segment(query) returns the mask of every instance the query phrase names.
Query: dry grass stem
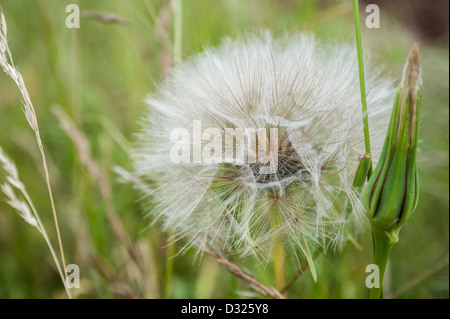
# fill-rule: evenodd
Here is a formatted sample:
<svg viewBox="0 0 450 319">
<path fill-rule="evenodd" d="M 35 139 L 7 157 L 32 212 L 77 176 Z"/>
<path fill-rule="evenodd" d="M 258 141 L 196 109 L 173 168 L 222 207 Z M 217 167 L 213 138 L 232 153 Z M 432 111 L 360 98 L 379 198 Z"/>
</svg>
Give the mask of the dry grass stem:
<svg viewBox="0 0 450 319">
<path fill-rule="evenodd" d="M 129 25 L 130 23 L 129 21 L 122 17 L 116 14 L 109 13 L 105 13 L 94 11 L 84 10 L 86 11 L 81 11 L 81 15 L 82 17 L 94 19 L 102 23 L 107 23 L 107 24 L 111 23 L 116 24 Z"/>
<path fill-rule="evenodd" d="M 97 163 L 93 158 L 90 151 L 89 145 L 85 137 L 78 129 L 62 108 L 56 106 L 53 110 L 63 129 L 71 140 L 76 148 L 80 160 L 89 175 L 93 180 L 97 187 L 105 204 L 108 217 L 113 233 L 122 245 L 127 255 L 127 259 L 132 262 L 127 264 L 128 274 L 138 283 L 141 288 L 141 292 L 148 291 L 147 287 L 148 280 L 143 267 L 140 262 L 140 258 L 135 253 L 136 249 L 134 244 L 129 237 L 122 222 L 112 204 L 113 203 L 110 186 Z M 156 297 L 153 293 L 147 297 Z"/>
<path fill-rule="evenodd" d="M 65 277 L 58 258 L 55 252 L 44 226 L 34 205 L 22 181 L 20 180 L 17 168 L 13 162 L 3 151 L 0 146 L 0 163 L 5 174 L 5 181 L 1 186 L 1 190 L 7 198 L 7 204 L 11 206 L 25 222 L 36 228 L 42 235 L 50 251 L 68 296 L 71 296 L 70 292 L 65 283 Z"/>
<path fill-rule="evenodd" d="M 247 283 L 250 289 L 272 299 L 284 299 L 284 296 L 276 289 L 272 287 L 268 287 L 259 281 L 252 275 L 247 273 L 240 267 L 234 263 L 230 261 L 223 256 L 216 252 L 207 245 L 196 238 L 193 239 L 203 251 L 215 258 L 217 262 L 224 266 L 229 272 Z"/>
<path fill-rule="evenodd" d="M 309 267 L 309 263 L 307 261 L 306 263 L 302 265 L 298 271 L 286 285 L 282 290 L 281 288 L 281 293 L 284 293 L 288 291 L 295 282 Z"/>
<path fill-rule="evenodd" d="M 26 118 L 30 126 L 34 131 L 41 157 L 49 196 L 59 245 L 61 258 L 64 269 L 66 269 L 66 265 L 63 246 L 61 238 L 60 229 L 55 207 L 46 158 L 42 142 L 40 136 L 36 114 L 22 76 L 15 65 L 7 41 L 7 27 L 6 20 L 2 11 L 0 11 L 0 65 L 4 71 L 17 85 L 22 95 L 23 100 L 22 101 Z M 68 293 L 69 298 L 71 298 L 70 290 L 65 289 Z M 67 279 L 67 274 L 65 274 L 65 275 Z"/>
</svg>

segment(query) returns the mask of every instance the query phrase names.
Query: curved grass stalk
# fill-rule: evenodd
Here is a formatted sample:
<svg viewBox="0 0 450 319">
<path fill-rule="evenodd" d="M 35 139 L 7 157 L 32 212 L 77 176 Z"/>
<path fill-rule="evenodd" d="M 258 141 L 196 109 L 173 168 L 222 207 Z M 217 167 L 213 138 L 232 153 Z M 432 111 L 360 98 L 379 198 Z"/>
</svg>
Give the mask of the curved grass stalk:
<svg viewBox="0 0 450 319">
<path fill-rule="evenodd" d="M 24 185 L 20 179 L 17 168 L 10 158 L 8 158 L 0 146 L 0 162 L 6 174 L 6 180 L 4 184 L 2 184 L 1 189 L 8 199 L 7 203 L 29 224 L 37 229 L 43 237 L 49 249 L 68 296 L 71 296 L 70 291 L 66 285 L 66 281 L 63 270 L 45 228 L 35 207 Z M 22 195 L 23 199 L 18 198 L 16 195 L 16 190 Z"/>
<path fill-rule="evenodd" d="M 365 150 L 366 154 L 371 155 L 370 136 L 368 116 L 366 94 L 365 83 L 364 68 L 362 46 L 361 33 L 359 11 L 359 7 L 358 0 L 353 0 L 353 2 L 355 29 L 356 45 L 357 49 L 358 63 L 359 78 L 360 82 L 361 99 L 363 118 L 364 134 L 365 146 Z"/>
<path fill-rule="evenodd" d="M 4 71 L 17 85 L 22 95 L 23 99 L 24 112 L 27 120 L 35 135 L 39 150 L 45 175 L 46 183 L 52 210 L 57 237 L 61 258 L 64 269 L 66 269 L 66 265 L 59 224 L 54 201 L 47 164 L 45 153 L 41 139 L 36 114 L 22 76 L 14 64 L 14 62 L 7 41 L 7 27 L 6 20 L 2 12 L 0 12 L 0 65 Z M 68 293 L 68 297 L 71 298 L 70 290 L 66 289 Z M 67 278 L 67 274 L 65 274 L 66 280 Z"/>
</svg>

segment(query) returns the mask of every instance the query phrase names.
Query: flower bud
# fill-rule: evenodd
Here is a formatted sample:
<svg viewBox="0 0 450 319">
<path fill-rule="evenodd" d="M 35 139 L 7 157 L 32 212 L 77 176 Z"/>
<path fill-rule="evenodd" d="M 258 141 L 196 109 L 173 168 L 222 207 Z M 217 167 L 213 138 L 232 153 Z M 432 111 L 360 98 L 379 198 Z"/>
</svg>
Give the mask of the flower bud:
<svg viewBox="0 0 450 319">
<path fill-rule="evenodd" d="M 418 198 L 418 174 L 416 161 L 417 155 L 418 137 L 420 114 L 422 85 L 419 52 L 418 46 L 414 44 L 410 52 L 403 72 L 403 76 L 397 92 L 388 130 L 380 158 L 364 192 L 363 199 L 372 225 L 386 232 L 386 233 L 394 243 L 397 239 L 397 235 L 400 228 L 408 219 L 417 206 Z"/>
</svg>

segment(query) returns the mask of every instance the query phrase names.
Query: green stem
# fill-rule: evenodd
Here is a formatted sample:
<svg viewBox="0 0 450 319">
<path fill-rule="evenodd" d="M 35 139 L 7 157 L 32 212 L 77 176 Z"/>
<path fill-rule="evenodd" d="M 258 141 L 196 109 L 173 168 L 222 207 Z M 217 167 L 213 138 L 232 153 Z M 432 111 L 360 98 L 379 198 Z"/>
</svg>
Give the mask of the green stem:
<svg viewBox="0 0 450 319">
<path fill-rule="evenodd" d="M 174 20 L 173 24 L 174 32 L 174 45 L 173 50 L 174 60 L 174 64 L 176 65 L 181 62 L 182 58 L 182 4 L 182 0 L 178 0 L 175 2 L 174 15 Z"/>
<path fill-rule="evenodd" d="M 366 96 L 365 81 L 364 72 L 363 55 L 362 48 L 361 33 L 359 11 L 359 7 L 358 0 L 353 0 L 353 4 L 355 25 L 355 31 L 357 51 L 360 86 L 361 98 L 363 117 L 364 134 L 365 146 L 365 151 L 367 154 L 371 154 L 369 127 Z"/>
<path fill-rule="evenodd" d="M 166 248 L 166 255 L 165 276 L 165 282 L 164 286 L 163 297 L 164 299 L 168 299 L 172 298 L 172 280 L 173 276 L 174 260 L 175 250 L 174 248 L 175 244 L 170 242 L 172 235 L 172 231 L 168 232 L 167 241 L 168 245 Z"/>
<path fill-rule="evenodd" d="M 282 238 L 280 235 L 276 240 L 275 245 L 275 250 L 273 258 L 274 265 L 274 269 L 276 284 L 277 289 L 280 290 L 284 288 L 286 283 L 285 280 L 285 264 L 284 266 L 285 258 L 283 243 Z"/>
<path fill-rule="evenodd" d="M 176 0 L 175 3 L 173 15 L 173 40 L 174 44 L 173 46 L 174 66 L 180 63 L 182 59 L 182 0 Z M 174 244 L 172 243 L 167 247 L 166 254 L 165 284 L 164 291 L 164 298 L 171 298 L 172 292 L 172 283 L 174 264 L 173 256 L 175 255 Z M 169 231 L 168 236 L 169 240 L 174 233 Z"/>
<path fill-rule="evenodd" d="M 379 267 L 379 288 L 372 288 L 370 294 L 370 299 L 383 299 L 383 281 L 390 253 L 393 246 L 396 242 L 391 239 L 386 232 L 373 225 L 372 224 L 373 244 L 374 264 Z"/>
</svg>

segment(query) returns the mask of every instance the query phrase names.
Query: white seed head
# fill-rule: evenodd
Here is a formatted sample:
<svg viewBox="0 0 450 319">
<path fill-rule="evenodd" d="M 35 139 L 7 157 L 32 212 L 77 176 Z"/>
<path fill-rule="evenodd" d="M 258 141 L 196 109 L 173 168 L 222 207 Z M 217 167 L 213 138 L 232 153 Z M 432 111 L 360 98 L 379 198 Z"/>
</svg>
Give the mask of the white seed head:
<svg viewBox="0 0 450 319">
<path fill-rule="evenodd" d="M 217 48 L 210 48 L 175 67 L 171 74 L 147 100 L 149 111 L 142 124 L 143 128 L 138 137 L 136 168 L 141 178 L 151 176 L 158 188 L 151 194 L 152 202 L 150 213 L 163 218 L 165 226 L 180 237 L 197 238 L 217 249 L 266 257 L 270 256 L 275 241 L 281 239 L 285 245 L 300 253 L 318 248 L 339 247 L 347 236 L 347 226 L 360 219 L 363 211 L 358 196 L 351 187 L 359 158 L 364 154 L 364 144 L 359 83 L 356 54 L 351 46 L 320 43 L 311 36 L 303 34 L 277 41 L 268 32 L 236 40 L 227 40 Z M 201 129 L 213 128 L 221 130 L 223 137 L 226 128 L 255 130 L 277 128 L 278 142 L 276 151 L 268 145 L 266 151 L 277 153 L 277 161 L 271 173 L 260 169 L 263 165 L 261 158 L 253 163 L 195 162 L 194 158 L 201 156 L 201 148 L 210 144 L 210 135 L 202 135 L 200 148 L 190 145 L 189 162 L 173 163 L 170 156 L 174 144 L 170 134 L 177 128 L 185 128 L 192 140 L 195 136 L 194 121 L 201 121 Z M 366 66 L 367 99 L 374 159 L 381 148 L 388 122 L 394 91 L 389 80 L 379 77 L 379 69 Z M 352 213 L 345 212 L 349 202 L 353 208 Z"/>
</svg>

